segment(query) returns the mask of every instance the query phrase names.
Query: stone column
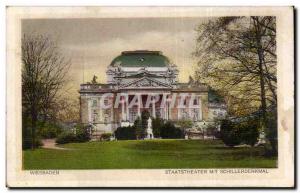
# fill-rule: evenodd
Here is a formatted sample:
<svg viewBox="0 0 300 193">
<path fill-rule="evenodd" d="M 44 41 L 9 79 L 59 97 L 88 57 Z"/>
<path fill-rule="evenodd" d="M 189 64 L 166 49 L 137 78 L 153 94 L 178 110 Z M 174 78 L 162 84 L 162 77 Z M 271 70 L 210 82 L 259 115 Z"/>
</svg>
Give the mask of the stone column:
<svg viewBox="0 0 300 193">
<path fill-rule="evenodd" d="M 168 114 L 167 109 L 168 109 L 167 106 L 167 101 L 164 101 L 163 114 L 163 119 L 167 120 L 167 112 Z M 162 101 L 164 96 L 162 94 L 162 96 L 161 103 Z"/>
<path fill-rule="evenodd" d="M 92 104 L 91 106 L 92 102 L 91 99 L 86 100 L 88 101 L 88 106 L 87 104 L 88 108 L 88 122 L 91 123 L 92 121 L 92 108 L 91 110 L 92 106 Z"/>
<path fill-rule="evenodd" d="M 166 114 L 165 112 L 166 116 L 166 120 L 169 120 L 169 104 L 167 101 L 165 104 L 165 108 Z"/>
<path fill-rule="evenodd" d="M 125 116 L 125 103 L 124 96 L 122 96 L 122 102 L 121 107 L 122 117 L 122 121 L 125 121 L 126 117 Z"/>
<path fill-rule="evenodd" d="M 100 104 L 100 101 L 98 106 L 99 108 L 98 107 L 99 111 L 99 116 L 98 114 L 99 119 L 101 122 L 104 121 L 104 113 L 102 108 Z M 101 97 L 102 97 L 101 95 L 100 99 L 101 101 Z"/>
<path fill-rule="evenodd" d="M 188 98 L 187 96 L 187 104 L 186 102 L 188 110 L 188 115 L 189 119 L 193 119 L 192 113 L 193 114 L 192 110 L 193 110 L 190 105 L 193 105 L 194 104 L 195 96 L 192 96 L 192 94 L 189 94 Z"/>
<path fill-rule="evenodd" d="M 203 119 L 203 111 L 202 100 L 200 96 L 198 100 L 199 100 L 199 117 L 198 117 L 201 122 Z"/>
<path fill-rule="evenodd" d="M 138 108 L 137 106 L 138 110 L 137 108 L 138 114 L 138 116 L 141 117 L 141 112 L 140 107 L 142 102 L 142 98 L 141 95 L 138 95 Z"/>
<path fill-rule="evenodd" d="M 112 105 L 111 106 L 111 116 L 110 120 L 114 125 L 114 118 L 115 120 L 114 111 L 115 113 L 114 108 L 114 99 L 115 97 L 114 96 L 110 98 L 110 101 Z"/>
<path fill-rule="evenodd" d="M 126 99 L 126 121 L 129 121 L 129 94 Z"/>
<path fill-rule="evenodd" d="M 152 117 L 155 118 L 156 118 L 156 114 L 155 109 L 156 111 L 155 106 L 155 102 L 152 97 Z"/>
</svg>

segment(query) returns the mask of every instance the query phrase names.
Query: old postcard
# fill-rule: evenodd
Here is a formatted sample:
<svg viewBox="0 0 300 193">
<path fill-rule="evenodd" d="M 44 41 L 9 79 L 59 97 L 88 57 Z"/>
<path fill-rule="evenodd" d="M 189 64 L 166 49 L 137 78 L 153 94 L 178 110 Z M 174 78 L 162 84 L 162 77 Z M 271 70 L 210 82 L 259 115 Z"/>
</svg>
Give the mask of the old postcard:
<svg viewBox="0 0 300 193">
<path fill-rule="evenodd" d="M 7 183 L 8 187 L 225 187 L 294 187 L 294 40 L 293 7 L 7 7 Z"/>
</svg>

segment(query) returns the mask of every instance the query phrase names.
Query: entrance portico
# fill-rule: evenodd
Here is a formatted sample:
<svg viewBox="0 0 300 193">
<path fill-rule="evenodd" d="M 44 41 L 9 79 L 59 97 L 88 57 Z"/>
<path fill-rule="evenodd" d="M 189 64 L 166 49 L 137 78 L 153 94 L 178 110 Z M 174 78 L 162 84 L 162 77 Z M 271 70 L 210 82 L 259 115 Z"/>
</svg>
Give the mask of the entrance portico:
<svg viewBox="0 0 300 193">
<path fill-rule="evenodd" d="M 123 117 L 122 121 L 128 121 L 132 124 L 139 115 L 139 117 L 141 116 L 141 112 L 146 111 L 150 112 L 151 117 L 155 118 L 158 117 L 164 119 L 168 119 L 168 105 L 169 105 L 167 100 L 165 100 L 167 97 L 171 95 L 171 91 L 164 91 L 150 90 L 150 89 L 146 91 L 144 90 L 130 90 L 122 91 L 121 95 L 125 95 L 121 98 L 126 100 L 122 103 L 122 109 L 124 109 L 120 112 L 122 113 L 121 117 Z"/>
</svg>

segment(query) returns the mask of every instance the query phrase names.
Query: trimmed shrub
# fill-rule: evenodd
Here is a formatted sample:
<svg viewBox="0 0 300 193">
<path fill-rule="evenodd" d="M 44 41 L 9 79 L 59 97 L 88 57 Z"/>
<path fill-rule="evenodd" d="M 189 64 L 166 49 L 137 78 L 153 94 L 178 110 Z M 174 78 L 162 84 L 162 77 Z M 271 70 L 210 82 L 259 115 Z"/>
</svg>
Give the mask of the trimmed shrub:
<svg viewBox="0 0 300 193">
<path fill-rule="evenodd" d="M 100 138 L 101 140 L 108 141 L 111 139 L 109 138 L 113 135 L 110 133 L 103 133 Z"/>
<path fill-rule="evenodd" d="M 76 142 L 86 142 L 90 140 L 90 136 L 89 129 L 90 131 L 90 126 L 77 125 L 76 128 Z"/>
<path fill-rule="evenodd" d="M 86 142 L 90 140 L 89 127 L 90 126 L 84 126 L 80 124 L 76 126 L 76 134 L 72 133 L 74 132 L 67 131 L 69 132 L 64 132 L 59 135 L 56 140 L 56 143 L 61 144 L 71 143 L 76 142 Z"/>
<path fill-rule="evenodd" d="M 39 123 L 38 130 L 37 134 L 42 138 L 46 139 L 53 138 L 57 137 L 61 132 L 62 134 L 62 129 L 58 126 L 54 124 L 50 123 L 46 123 L 48 122 L 44 123 Z"/>
<path fill-rule="evenodd" d="M 205 134 L 208 136 L 212 136 L 216 138 L 217 138 L 221 135 L 218 133 L 217 126 L 213 124 L 208 124 L 205 130 Z"/>
<path fill-rule="evenodd" d="M 259 126 L 259 121 L 257 120 L 248 120 L 248 121 L 238 124 L 239 131 L 241 136 L 242 143 L 247 144 L 253 146 L 258 142 L 259 132 L 258 130 Z"/>
<path fill-rule="evenodd" d="M 183 130 L 189 129 L 193 127 L 193 125 L 194 125 L 192 120 L 188 119 L 182 119 L 177 121 L 176 120 L 176 125 L 177 125 Z"/>
<path fill-rule="evenodd" d="M 164 123 L 163 119 L 162 119 L 158 117 L 159 118 L 156 118 L 152 119 L 152 123 L 153 133 L 154 137 L 158 138 L 160 137 L 160 133 L 162 128 L 164 124 Z"/>
<path fill-rule="evenodd" d="M 245 144 L 253 146 L 258 142 L 259 134 L 259 127 L 260 125 L 259 120 L 255 119 L 248 119 L 248 120 L 241 122 L 233 122 L 229 120 L 223 120 L 221 123 L 221 138 L 225 144 L 232 147 L 236 145 L 243 144 Z"/>
<path fill-rule="evenodd" d="M 165 123 L 162 127 L 160 132 L 160 136 L 165 139 L 175 139 L 184 138 L 184 132 L 180 129 L 176 127 L 175 126 L 172 122 L 169 121 Z"/>
<path fill-rule="evenodd" d="M 228 120 L 222 120 L 221 125 L 221 133 L 220 133 L 222 141 L 224 142 L 224 144 L 228 146 L 233 147 L 240 144 L 241 142 L 241 137 L 238 129 L 232 121 Z"/>
<path fill-rule="evenodd" d="M 62 133 L 57 137 L 56 142 L 58 144 L 64 144 L 69 143 L 76 142 L 76 135 L 70 132 L 64 132 Z"/>
<path fill-rule="evenodd" d="M 115 136 L 117 140 L 135 140 L 136 138 L 136 134 L 135 127 L 130 126 L 128 127 L 118 127 L 116 131 L 115 132 Z"/>
</svg>

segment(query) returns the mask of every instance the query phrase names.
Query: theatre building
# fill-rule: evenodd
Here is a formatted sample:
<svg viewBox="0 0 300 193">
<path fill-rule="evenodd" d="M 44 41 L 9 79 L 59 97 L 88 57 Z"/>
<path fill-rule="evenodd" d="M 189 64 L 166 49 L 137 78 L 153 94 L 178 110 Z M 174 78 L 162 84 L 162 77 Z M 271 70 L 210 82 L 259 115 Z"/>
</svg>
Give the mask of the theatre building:
<svg viewBox="0 0 300 193">
<path fill-rule="evenodd" d="M 216 105 L 209 104 L 208 95 L 208 86 L 194 81 L 191 77 L 188 83 L 182 83 L 178 82 L 178 73 L 180 73 L 174 64 L 170 63 L 170 60 L 159 51 L 137 50 L 139 51 L 125 51 L 115 58 L 107 68 L 106 72 L 107 76 L 107 80 L 106 84 L 98 83 L 95 78 L 90 82 L 86 83 L 80 85 L 80 111 L 82 123 L 92 125 L 94 135 L 98 135 L 102 133 L 113 133 L 118 127 L 123 126 L 132 125 L 136 119 L 144 111 L 148 111 L 152 118 L 159 117 L 166 120 L 171 120 L 175 121 L 183 119 L 189 119 L 193 121 L 195 125 L 200 127 L 214 120 L 219 114 L 210 113 L 210 106 L 214 106 L 214 111 L 221 109 L 216 109 Z M 219 107 L 224 109 L 224 105 Z"/>
</svg>

